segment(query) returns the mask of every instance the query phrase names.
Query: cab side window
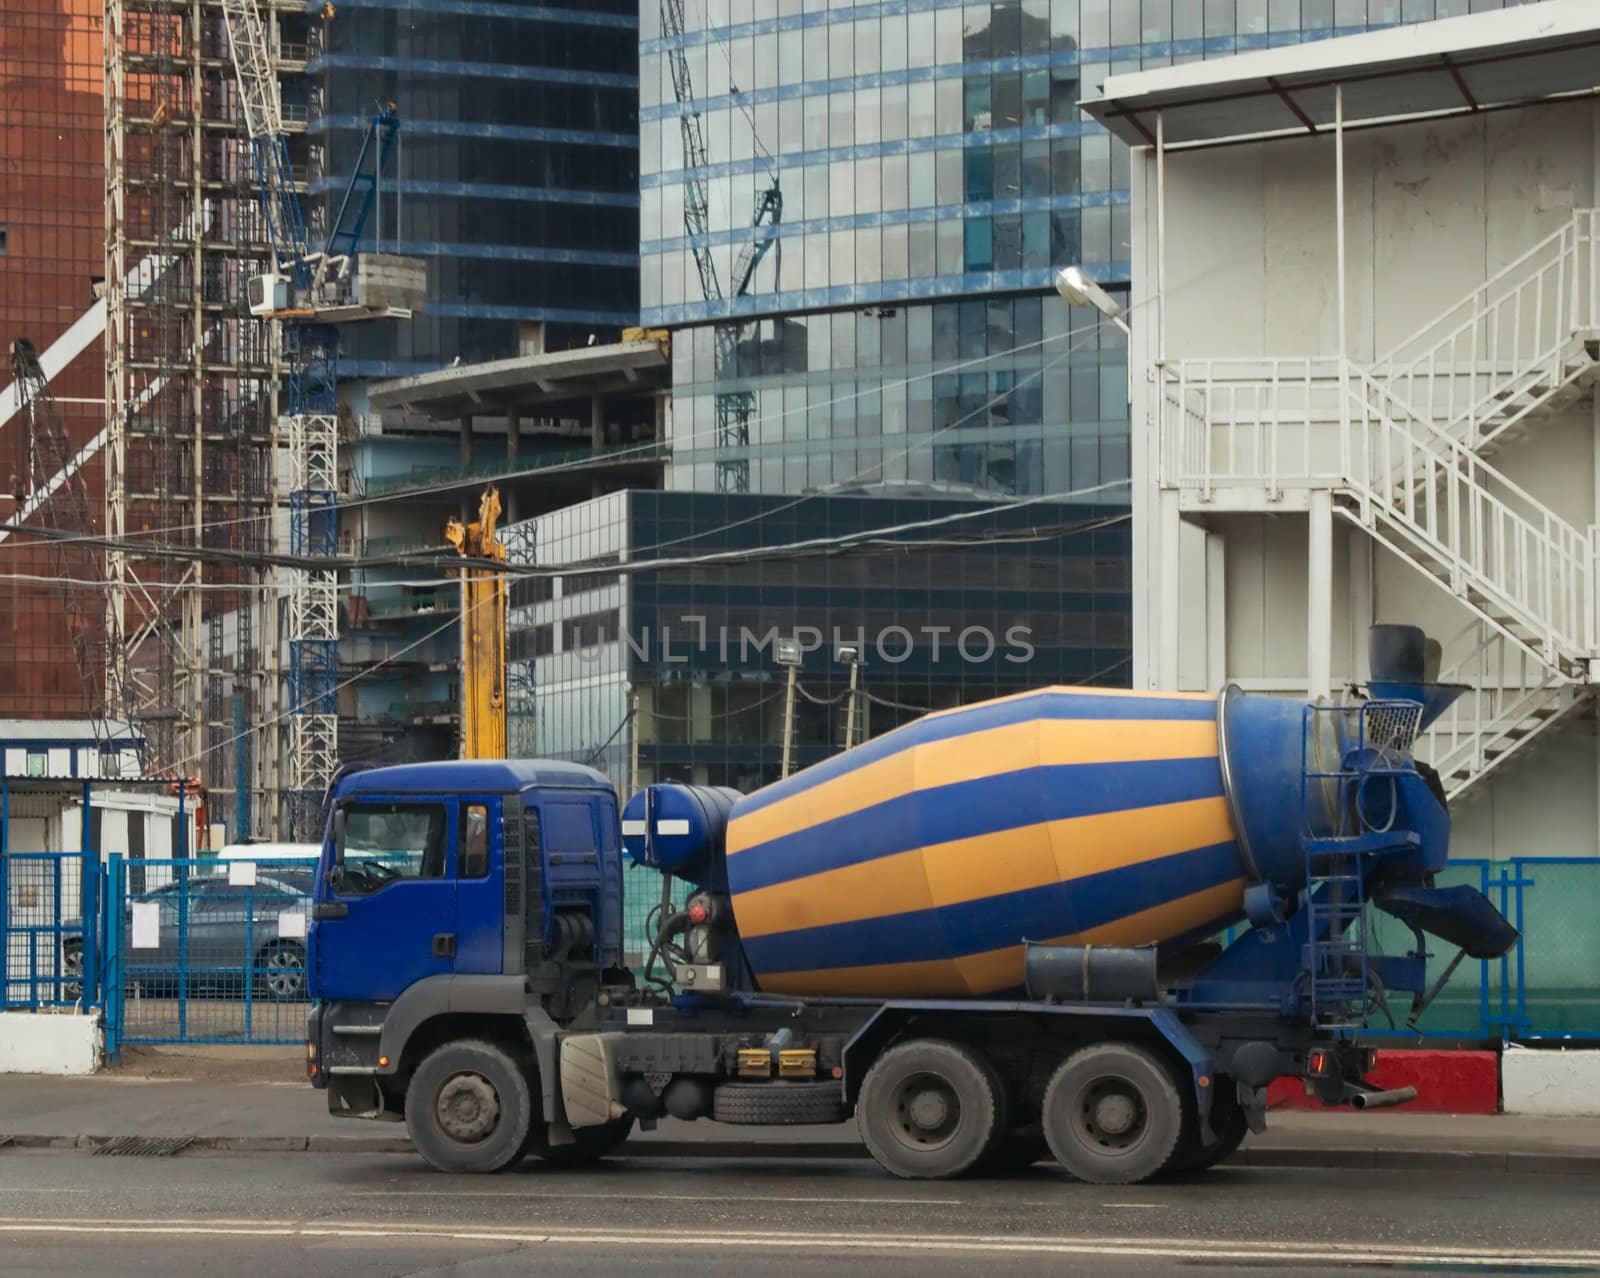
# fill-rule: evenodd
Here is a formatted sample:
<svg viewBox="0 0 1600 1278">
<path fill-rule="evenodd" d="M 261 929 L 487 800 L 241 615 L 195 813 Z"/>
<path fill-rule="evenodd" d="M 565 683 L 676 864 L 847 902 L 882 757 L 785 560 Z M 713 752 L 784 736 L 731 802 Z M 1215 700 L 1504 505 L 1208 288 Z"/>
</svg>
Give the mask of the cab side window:
<svg viewBox="0 0 1600 1278">
<path fill-rule="evenodd" d="M 367 895 L 401 879 L 435 879 L 445 877 L 447 849 L 445 806 L 438 804 L 356 803 L 346 809 L 343 851 L 335 889 L 346 895 Z"/>
<path fill-rule="evenodd" d="M 483 878 L 488 872 L 489 828 L 489 817 L 487 805 L 469 804 L 462 808 L 460 839 L 458 847 L 458 878 Z"/>
</svg>

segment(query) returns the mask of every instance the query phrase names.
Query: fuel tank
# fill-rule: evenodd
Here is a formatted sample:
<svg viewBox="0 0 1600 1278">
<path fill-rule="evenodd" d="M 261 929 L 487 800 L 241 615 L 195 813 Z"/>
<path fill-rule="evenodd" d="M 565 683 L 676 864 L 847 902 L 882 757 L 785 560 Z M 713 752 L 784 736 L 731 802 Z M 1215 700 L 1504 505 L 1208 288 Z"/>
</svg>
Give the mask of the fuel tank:
<svg viewBox="0 0 1600 1278">
<path fill-rule="evenodd" d="M 1246 888 L 1257 883 L 1290 897 L 1306 881 L 1301 833 L 1320 824 L 1303 778 L 1325 754 L 1337 761 L 1341 745 L 1319 740 L 1304 702 L 1227 692 L 1220 696 L 1054 687 L 932 714 L 734 802 L 725 828 L 726 879 L 740 940 L 761 990 L 777 993 L 884 998 L 978 996 L 1022 989 L 1025 942 L 1123 946 L 1188 944 L 1242 917 Z M 1417 856 L 1442 863 L 1448 824 L 1441 807 L 1421 840 Z"/>
</svg>

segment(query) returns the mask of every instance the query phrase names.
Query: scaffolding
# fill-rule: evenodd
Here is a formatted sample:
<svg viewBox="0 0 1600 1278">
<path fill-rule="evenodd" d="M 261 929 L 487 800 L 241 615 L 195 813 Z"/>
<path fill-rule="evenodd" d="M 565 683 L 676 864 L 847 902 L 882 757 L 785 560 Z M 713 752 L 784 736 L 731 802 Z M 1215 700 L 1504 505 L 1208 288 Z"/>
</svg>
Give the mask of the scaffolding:
<svg viewBox="0 0 1600 1278">
<path fill-rule="evenodd" d="M 271 545 L 278 506 L 274 483 L 278 384 L 282 363 L 267 325 L 246 311 L 244 282 L 269 260 L 220 0 L 106 0 L 104 36 L 106 196 L 106 517 L 113 630 L 125 636 L 117 676 L 135 726 L 148 739 L 148 764 L 154 775 L 198 776 L 208 789 L 212 813 L 235 833 L 273 834 L 282 820 L 276 721 L 278 618 L 261 571 L 183 558 L 197 549 L 258 552 Z M 269 45 L 287 77 L 303 66 L 305 48 L 283 40 L 284 17 L 304 13 L 301 5 L 275 0 L 268 8 Z"/>
</svg>

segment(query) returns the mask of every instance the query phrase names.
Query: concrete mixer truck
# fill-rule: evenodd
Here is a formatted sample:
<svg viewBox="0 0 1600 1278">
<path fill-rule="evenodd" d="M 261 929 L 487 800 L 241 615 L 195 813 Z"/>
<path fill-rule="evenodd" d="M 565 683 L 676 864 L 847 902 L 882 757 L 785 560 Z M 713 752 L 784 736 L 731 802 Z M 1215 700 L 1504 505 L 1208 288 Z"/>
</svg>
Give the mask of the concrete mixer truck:
<svg viewBox="0 0 1600 1278">
<path fill-rule="evenodd" d="M 1373 681 L 1362 696 L 1322 705 L 1225 690 L 1220 696 L 1052 687 L 930 714 L 754 793 L 655 783 L 619 807 L 604 776 L 568 762 L 478 760 L 378 768 L 343 777 L 333 786 L 309 940 L 315 1002 L 308 1021 L 307 1072 L 335 1115 L 406 1122 L 416 1151 L 439 1169 L 490 1173 L 532 1156 L 566 1167 L 597 1159 L 663 1118 L 770 1126 L 855 1122 L 868 1150 L 889 1173 L 917 1179 L 999 1171 L 1051 1156 L 1076 1179 L 1121 1184 L 1212 1166 L 1264 1125 L 1266 1087 L 1289 1075 L 1326 1103 L 1378 1107 L 1410 1098 L 1363 1082 L 1372 1060 L 1357 1035 L 1371 1013 L 1416 1016 L 1439 986 L 1426 973 L 1430 938 L 1474 958 L 1502 954 L 1517 934 L 1479 892 L 1432 885 L 1446 857 L 1450 824 L 1438 780 L 1410 754 L 1415 737 L 1458 691 L 1431 683 L 1421 632 L 1394 626 L 1373 632 Z M 623 856 L 662 875 L 642 965 L 623 966 Z M 1399 917 L 1415 937 L 1408 954 L 1376 954 L 1365 943 L 1370 908 Z"/>
</svg>

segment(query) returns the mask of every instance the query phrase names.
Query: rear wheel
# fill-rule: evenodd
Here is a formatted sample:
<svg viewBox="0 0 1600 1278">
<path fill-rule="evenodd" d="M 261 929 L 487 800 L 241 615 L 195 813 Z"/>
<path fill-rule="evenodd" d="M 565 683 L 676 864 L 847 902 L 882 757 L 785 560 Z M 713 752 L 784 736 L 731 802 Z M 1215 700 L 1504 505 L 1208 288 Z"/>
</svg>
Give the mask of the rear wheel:
<svg viewBox="0 0 1600 1278">
<path fill-rule="evenodd" d="M 1235 1083 L 1231 1078 L 1217 1077 L 1209 1121 L 1217 1140 L 1210 1146 L 1201 1145 L 1198 1118 L 1188 1125 L 1167 1170 L 1175 1174 L 1207 1170 L 1222 1162 L 1238 1150 L 1249 1132 L 1243 1108 L 1239 1103 Z"/>
<path fill-rule="evenodd" d="M 1071 1055 L 1056 1071 L 1045 1094 L 1042 1123 L 1051 1150 L 1062 1167 L 1077 1179 L 1096 1184 L 1124 1184 L 1145 1181 L 1167 1167 L 1185 1129 L 1182 1099 L 1168 1071 L 1157 1058 L 1144 1049 L 1128 1043 L 1102 1043 L 1083 1048 Z"/>
<path fill-rule="evenodd" d="M 890 1173 L 908 1179 L 948 1179 L 971 1171 L 996 1145 L 1004 1098 L 992 1066 L 969 1046 L 943 1040 L 921 1039 L 905 1042 L 885 1052 L 866 1075 L 857 1104 L 857 1121 L 863 1138 L 874 1158 Z"/>
<path fill-rule="evenodd" d="M 406 1098 L 406 1121 L 412 1142 L 424 1159 L 437 1169 L 448 1172 L 483 1173 L 499 1171 L 517 1161 L 524 1151 L 531 1124 L 530 1087 L 525 1073 L 505 1050 L 487 1041 L 468 1040 L 439 1047 L 423 1060 L 413 1077 Z"/>
</svg>

